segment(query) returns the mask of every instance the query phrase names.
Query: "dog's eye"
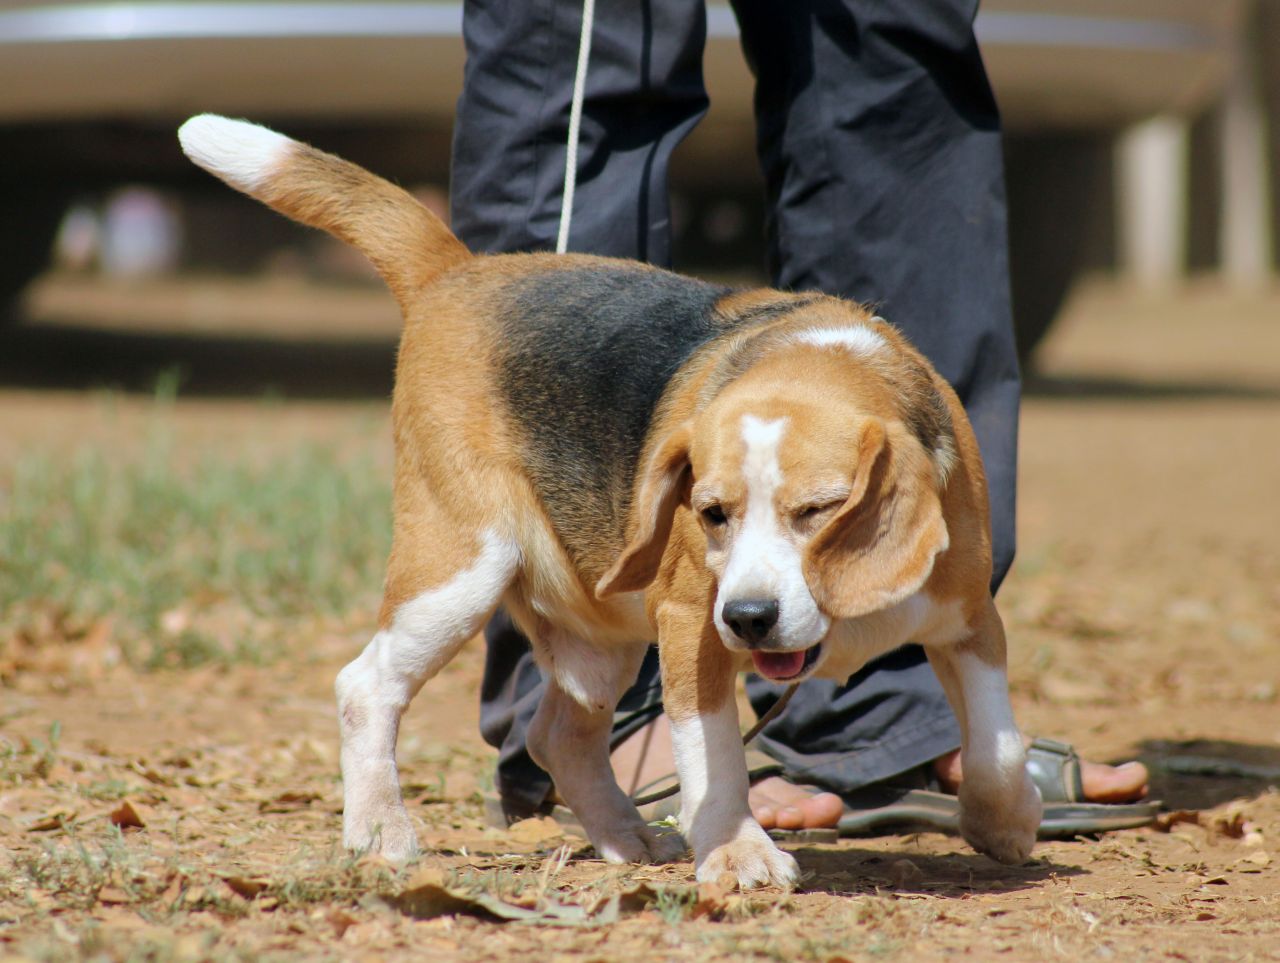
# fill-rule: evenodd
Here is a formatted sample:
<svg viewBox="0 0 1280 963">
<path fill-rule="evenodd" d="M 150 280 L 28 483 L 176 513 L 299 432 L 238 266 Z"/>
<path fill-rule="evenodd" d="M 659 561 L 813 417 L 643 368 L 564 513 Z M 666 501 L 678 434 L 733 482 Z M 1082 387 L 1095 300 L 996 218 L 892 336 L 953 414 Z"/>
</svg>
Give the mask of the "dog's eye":
<svg viewBox="0 0 1280 963">
<path fill-rule="evenodd" d="M 832 501 L 825 503 L 806 506 L 795 513 L 796 522 L 807 525 L 815 523 L 828 513 L 837 509 L 842 505 L 843 501 Z"/>
<path fill-rule="evenodd" d="M 713 504 L 702 509 L 700 514 L 705 522 L 710 526 L 717 527 L 724 524 L 727 519 L 722 506 Z"/>
</svg>

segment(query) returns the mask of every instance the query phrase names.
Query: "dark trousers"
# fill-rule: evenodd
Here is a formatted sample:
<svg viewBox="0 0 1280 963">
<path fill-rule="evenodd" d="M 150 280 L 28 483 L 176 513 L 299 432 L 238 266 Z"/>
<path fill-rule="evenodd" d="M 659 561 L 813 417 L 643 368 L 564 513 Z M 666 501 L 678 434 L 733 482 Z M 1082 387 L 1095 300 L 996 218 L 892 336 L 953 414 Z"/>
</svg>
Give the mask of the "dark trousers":
<svg viewBox="0 0 1280 963">
<path fill-rule="evenodd" d="M 758 152 L 767 187 L 768 270 L 779 288 L 818 290 L 876 304 L 928 357 L 957 390 L 977 433 L 989 479 L 995 558 L 994 591 L 1012 563 L 1019 384 L 1009 304 L 1005 204 L 998 116 L 972 32 L 978 0 L 736 0 L 744 53 L 755 74 Z M 454 230 L 475 251 L 551 250 L 557 233 L 569 111 L 581 20 L 578 0 L 468 0 L 465 7 L 466 80 L 456 117 L 451 191 Z M 701 67 L 706 15 L 702 0 L 598 0 L 584 107 L 570 249 L 670 264 L 667 167 L 672 150 L 707 110 Z M 907 646 L 869 665 L 845 684 L 813 679 L 803 684 L 785 712 L 759 737 L 758 746 L 782 762 L 791 778 L 846 792 L 913 768 L 959 746 L 958 727 L 919 646 Z M 497 787 L 513 806 L 540 804 L 551 783 L 524 751 L 525 733 L 543 684 L 524 640 L 501 612 L 490 623 L 481 722 L 485 738 L 500 750 Z M 619 706 L 620 736 L 651 718 L 661 697 L 655 657 Z M 750 676 L 746 688 L 756 712 L 764 712 L 781 689 Z"/>
</svg>

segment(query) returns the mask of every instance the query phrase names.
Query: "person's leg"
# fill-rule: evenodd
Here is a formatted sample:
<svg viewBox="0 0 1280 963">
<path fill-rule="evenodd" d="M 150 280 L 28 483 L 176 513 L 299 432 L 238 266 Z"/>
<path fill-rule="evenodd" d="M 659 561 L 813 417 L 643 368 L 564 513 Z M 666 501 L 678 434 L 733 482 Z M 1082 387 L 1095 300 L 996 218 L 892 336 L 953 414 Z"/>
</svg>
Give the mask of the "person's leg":
<svg viewBox="0 0 1280 963">
<path fill-rule="evenodd" d="M 468 66 L 455 121 L 451 184 L 452 228 L 470 249 L 489 253 L 553 249 L 559 225 L 568 122 L 581 25 L 582 3 L 551 0 L 468 0 L 463 11 Z M 671 151 L 705 113 L 707 102 L 702 82 L 701 56 L 705 37 L 705 8 L 699 0 L 598 0 L 586 87 L 569 249 L 670 264 L 670 233 L 667 172 Z M 526 751 L 526 736 L 544 687 L 526 641 L 503 612 L 486 627 L 487 652 L 481 711 L 481 732 L 500 752 L 496 783 L 509 814 L 531 811 L 545 801 L 551 782 Z M 661 700 L 656 656 L 650 656 L 619 708 L 628 715 L 614 726 L 617 740 L 655 716 Z"/>
<path fill-rule="evenodd" d="M 977 432 L 989 478 L 996 563 L 993 591 L 1007 571 L 1014 553 L 1014 494 L 1019 383 L 1009 301 L 1004 190 L 998 116 L 971 29 L 977 0 L 889 4 L 863 0 L 801 0 L 783 5 L 761 0 L 735 0 L 745 52 L 757 77 L 758 147 L 768 195 L 769 268 L 780 288 L 819 290 L 878 305 L 879 312 L 900 327 L 957 389 Z M 789 776 L 844 793 L 916 767 L 959 747 L 959 730 L 941 689 L 920 648 L 911 646 L 876 661 L 845 684 L 809 681 L 761 738 L 761 747 L 783 763 Z M 747 688 L 757 712 L 766 711 L 782 690 L 753 678 Z"/>
<path fill-rule="evenodd" d="M 559 226 L 570 105 L 579 46 L 582 6 L 577 0 L 467 0 L 463 12 L 467 55 L 464 84 L 455 119 L 450 193 L 453 231 L 473 250 L 493 253 L 553 249 Z M 670 229 L 667 174 L 671 152 L 705 114 L 707 103 L 700 65 L 705 38 L 705 7 L 695 0 L 597 0 L 584 100 L 569 250 L 641 260 L 667 267 L 670 262 Z"/>
</svg>

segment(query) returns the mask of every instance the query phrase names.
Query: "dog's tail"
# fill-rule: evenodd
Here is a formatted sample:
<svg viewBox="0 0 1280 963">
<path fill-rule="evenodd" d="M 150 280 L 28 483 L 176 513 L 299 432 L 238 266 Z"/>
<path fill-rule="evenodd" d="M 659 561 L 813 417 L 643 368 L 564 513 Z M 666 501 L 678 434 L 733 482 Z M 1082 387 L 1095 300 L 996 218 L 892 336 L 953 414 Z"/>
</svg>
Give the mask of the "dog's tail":
<svg viewBox="0 0 1280 963">
<path fill-rule="evenodd" d="M 205 113 L 189 119 L 177 132 L 182 148 L 192 161 L 237 189 L 293 219 L 336 235 L 366 254 L 403 307 L 436 276 L 472 255 L 437 217 L 405 191 L 354 164 L 254 124 Z"/>
</svg>

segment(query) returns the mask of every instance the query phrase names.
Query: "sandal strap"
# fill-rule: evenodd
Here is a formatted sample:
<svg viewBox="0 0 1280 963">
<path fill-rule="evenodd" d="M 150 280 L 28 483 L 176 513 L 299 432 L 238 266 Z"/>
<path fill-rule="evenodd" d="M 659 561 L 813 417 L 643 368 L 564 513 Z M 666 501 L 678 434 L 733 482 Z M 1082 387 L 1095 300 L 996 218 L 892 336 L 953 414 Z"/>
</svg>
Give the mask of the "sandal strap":
<svg viewBox="0 0 1280 963">
<path fill-rule="evenodd" d="M 1060 741 L 1037 736 L 1028 748 L 1026 767 L 1045 804 L 1063 802 L 1076 803 L 1085 801 L 1080 760 L 1076 751 L 1072 745 Z"/>
</svg>

